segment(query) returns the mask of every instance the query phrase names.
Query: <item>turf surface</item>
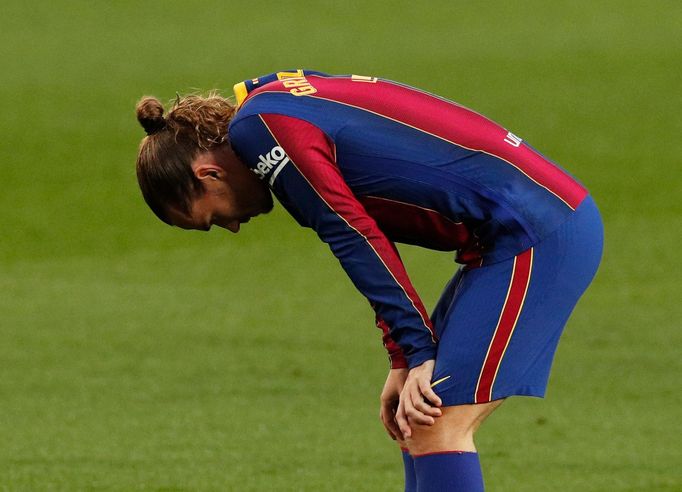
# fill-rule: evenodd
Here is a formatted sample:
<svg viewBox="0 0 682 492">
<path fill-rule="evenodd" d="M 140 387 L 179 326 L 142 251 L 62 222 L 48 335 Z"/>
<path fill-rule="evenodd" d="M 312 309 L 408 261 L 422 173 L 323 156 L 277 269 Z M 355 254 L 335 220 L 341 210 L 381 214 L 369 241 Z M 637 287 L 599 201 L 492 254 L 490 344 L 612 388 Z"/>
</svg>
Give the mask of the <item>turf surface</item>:
<svg viewBox="0 0 682 492">
<path fill-rule="evenodd" d="M 432 2 L 257 2 L 8 2 L 0 13 L 0 183 L 0 490 L 264 491 L 273 490 L 389 491 L 401 488 L 400 458 L 378 422 L 378 396 L 387 368 L 366 300 L 357 294 L 325 246 L 280 210 L 247 225 L 237 237 L 223 231 L 188 233 L 160 224 L 141 202 L 132 166 L 142 132 L 132 114 L 136 99 L 147 92 L 170 100 L 178 90 L 229 88 L 234 82 L 280 69 L 302 66 L 334 73 L 356 73 L 393 78 L 450 97 L 492 117 L 571 170 L 593 191 L 606 222 L 607 242 L 603 268 L 571 320 L 559 350 L 546 400 L 510 399 L 477 436 L 489 491 L 682 491 L 679 408 L 681 290 L 679 244 L 682 221 L 681 117 L 682 11 L 679 2 L 459 2 L 437 7 Z M 408 269 L 425 302 L 431 307 L 454 268 L 451 256 L 402 247 Z"/>
</svg>

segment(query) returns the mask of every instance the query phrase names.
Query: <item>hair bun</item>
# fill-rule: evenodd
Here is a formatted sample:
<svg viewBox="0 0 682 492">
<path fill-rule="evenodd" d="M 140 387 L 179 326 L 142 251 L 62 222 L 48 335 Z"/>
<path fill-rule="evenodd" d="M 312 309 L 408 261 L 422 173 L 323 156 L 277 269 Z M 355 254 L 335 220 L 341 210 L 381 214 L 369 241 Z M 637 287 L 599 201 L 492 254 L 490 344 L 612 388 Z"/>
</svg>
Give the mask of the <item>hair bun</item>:
<svg viewBox="0 0 682 492">
<path fill-rule="evenodd" d="M 137 104 L 136 108 L 137 118 L 141 125 L 148 135 L 152 135 L 165 128 L 166 126 L 166 121 L 163 116 L 164 110 L 163 106 L 159 100 L 154 97 L 146 96 L 141 99 Z"/>
</svg>

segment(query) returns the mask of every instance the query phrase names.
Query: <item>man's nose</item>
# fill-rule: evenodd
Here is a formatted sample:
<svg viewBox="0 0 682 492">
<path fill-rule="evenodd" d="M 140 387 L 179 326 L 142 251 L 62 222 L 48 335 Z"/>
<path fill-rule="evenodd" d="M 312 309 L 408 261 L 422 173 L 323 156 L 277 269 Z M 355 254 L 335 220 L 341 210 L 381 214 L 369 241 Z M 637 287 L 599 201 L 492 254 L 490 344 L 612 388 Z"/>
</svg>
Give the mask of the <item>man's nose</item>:
<svg viewBox="0 0 682 492">
<path fill-rule="evenodd" d="M 240 228 L 240 224 L 238 220 L 234 220 L 236 221 L 232 221 L 227 224 L 226 223 L 226 228 L 232 232 L 235 233 L 239 232 Z"/>
</svg>

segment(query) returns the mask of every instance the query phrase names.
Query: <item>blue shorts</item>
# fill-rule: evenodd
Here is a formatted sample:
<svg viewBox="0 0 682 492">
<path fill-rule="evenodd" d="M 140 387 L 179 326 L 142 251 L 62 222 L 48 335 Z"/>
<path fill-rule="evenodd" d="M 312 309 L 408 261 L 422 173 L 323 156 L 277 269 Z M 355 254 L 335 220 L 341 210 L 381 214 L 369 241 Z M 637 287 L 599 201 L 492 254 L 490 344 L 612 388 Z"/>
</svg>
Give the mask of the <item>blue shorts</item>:
<svg viewBox="0 0 682 492">
<path fill-rule="evenodd" d="M 555 351 L 565 324 L 578 300 L 594 277 L 601 259 L 603 244 L 603 228 L 598 209 L 589 195 L 560 228 L 531 248 L 506 261 L 471 269 L 461 268 L 448 284 L 432 315 L 435 330 L 440 338 L 432 384 L 445 406 L 486 402 L 514 395 L 544 396 Z"/>
</svg>

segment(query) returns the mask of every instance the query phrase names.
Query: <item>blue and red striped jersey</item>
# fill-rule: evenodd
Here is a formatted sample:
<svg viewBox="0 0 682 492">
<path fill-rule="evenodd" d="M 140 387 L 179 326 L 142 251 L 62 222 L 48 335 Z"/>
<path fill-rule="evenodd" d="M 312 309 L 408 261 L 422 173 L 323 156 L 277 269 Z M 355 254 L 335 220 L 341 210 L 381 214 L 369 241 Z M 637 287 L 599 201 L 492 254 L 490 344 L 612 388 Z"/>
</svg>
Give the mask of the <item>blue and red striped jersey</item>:
<svg viewBox="0 0 682 492">
<path fill-rule="evenodd" d="M 474 267 L 509 259 L 550 235 L 575 209 L 588 193 L 580 183 L 513 133 L 481 115 L 458 104 L 410 86 L 375 77 L 325 74 L 306 69 L 271 74 L 234 85 L 239 108 L 228 129 L 229 141 L 240 159 L 268 184 L 279 201 L 300 224 L 314 229 L 322 240 L 328 244 L 357 288 L 367 297 L 375 311 L 393 367 L 413 367 L 435 356 L 437 340 L 429 317 L 409 279 L 393 243 L 407 243 L 444 251 L 456 251 L 456 261 Z"/>
</svg>

